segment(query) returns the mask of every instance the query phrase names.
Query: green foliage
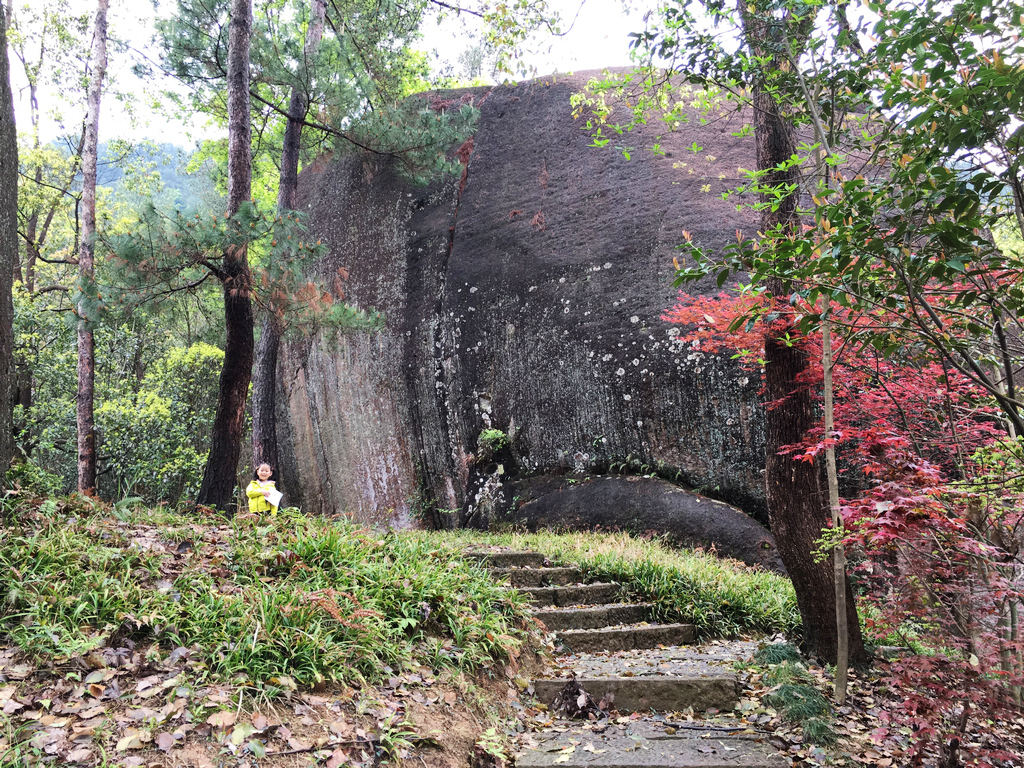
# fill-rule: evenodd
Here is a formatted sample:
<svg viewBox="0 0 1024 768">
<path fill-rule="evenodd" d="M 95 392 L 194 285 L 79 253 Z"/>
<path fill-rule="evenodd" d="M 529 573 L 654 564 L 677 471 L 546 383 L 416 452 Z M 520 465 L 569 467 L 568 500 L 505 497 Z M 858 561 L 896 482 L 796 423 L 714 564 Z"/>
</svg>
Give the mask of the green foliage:
<svg viewBox="0 0 1024 768">
<path fill-rule="evenodd" d="M 802 726 L 804 739 L 808 743 L 830 746 L 836 744 L 838 737 L 831 724 L 833 718 L 831 702 L 814 686 L 814 679 L 797 660 L 785 660 L 770 668 L 763 674 L 763 682 L 773 688 L 765 699 L 768 704 L 778 710 L 784 718 Z"/>
<path fill-rule="evenodd" d="M 508 436 L 501 430 L 491 428 L 482 430 L 478 437 L 477 442 L 478 450 L 481 455 L 487 456 L 491 456 L 507 448 L 510 444 Z"/>
<path fill-rule="evenodd" d="M 100 450 L 105 468 L 100 490 L 111 499 L 136 494 L 149 502 L 164 501 L 175 502 L 184 497 L 193 497 L 198 490 L 209 445 L 209 434 L 216 406 L 217 383 L 223 360 L 223 351 L 202 343 L 186 348 L 173 348 L 166 357 L 154 362 L 138 389 L 101 403 L 94 413 L 101 437 Z"/>
<path fill-rule="evenodd" d="M 157 641 L 164 650 L 181 645 L 194 648 L 201 663 L 218 678 L 244 679 L 270 693 L 329 680 L 352 684 L 381 681 L 388 666 L 428 663 L 439 669 L 480 670 L 518 654 L 527 640 L 527 604 L 519 597 L 507 594 L 481 569 L 416 537 L 378 534 L 284 509 L 275 519 L 237 518 L 230 531 L 218 532 L 222 518 L 184 518 L 158 512 L 124 510 L 119 521 L 75 503 L 62 502 L 19 514 L 17 523 L 0 532 L 0 567 L 16 576 L 0 583 L 0 632 L 32 657 L 70 658 L 98 647 L 117 628 L 142 642 Z M 137 547 L 136 538 L 157 535 L 168 545 L 191 541 L 189 556 Z M 173 582 L 153 588 L 172 559 L 175 563 Z M 395 739 L 403 733 L 396 723 Z"/>
<path fill-rule="evenodd" d="M 428 3 L 398 4 L 350 0 L 343 8 L 330 4 L 323 38 L 313 55 L 303 47 L 309 21 L 309 2 L 257 2 L 251 52 L 254 136 L 253 157 L 253 201 L 262 208 L 273 208 L 277 195 L 280 154 L 292 88 L 298 88 L 309 100 L 303 115 L 303 164 L 332 143 L 337 150 L 369 151 L 372 155 L 397 157 L 406 174 L 424 181 L 438 173 L 453 170 L 457 164 L 446 157 L 454 144 L 463 142 L 477 115 L 471 107 L 447 111 L 427 109 L 421 100 L 409 103 L 405 97 L 430 89 L 427 56 L 413 49 Z M 224 99 L 228 4 L 222 0 L 213 3 L 179 0 L 175 16 L 157 23 L 166 66 L 193 89 L 187 98 L 193 110 L 199 109 L 226 126 Z M 225 141 L 207 142 L 200 158 L 213 160 L 220 189 L 226 189 L 227 151 Z M 185 109 L 181 96 L 173 97 Z"/>
<path fill-rule="evenodd" d="M 158 317 L 137 310 L 121 314 L 122 322 L 103 325 L 95 333 L 97 354 L 96 387 L 100 493 L 109 498 L 138 494 L 150 502 L 175 501 L 191 491 L 201 475 L 215 404 L 221 351 L 203 342 L 192 342 L 170 331 L 176 319 L 174 312 Z M 76 373 L 75 334 L 57 311 L 19 290 L 15 292 L 15 353 L 20 366 L 32 373 L 32 399 L 30 407 L 17 406 L 15 416 L 17 439 L 23 459 L 12 477 L 21 478 L 22 487 L 49 494 L 72 488 L 76 476 L 75 449 L 75 407 Z"/>
<path fill-rule="evenodd" d="M 321 243 L 309 240 L 301 215 L 294 211 L 284 217 L 266 214 L 250 203 L 245 203 L 234 216 L 163 214 L 150 205 L 141 211 L 132 230 L 110 237 L 109 244 L 113 252 L 108 268 L 112 290 L 107 304 L 116 309 L 137 305 L 169 294 L 190 293 L 200 290 L 209 277 L 224 277 L 218 263 L 226 250 L 263 250 L 262 265 L 253 269 L 252 288 L 254 300 L 275 312 L 284 327 L 308 333 L 321 327 L 340 329 L 372 329 L 379 324 L 381 317 L 335 300 L 332 294 L 306 277 L 309 267 L 325 251 Z"/>
<path fill-rule="evenodd" d="M 895 0 L 873 2 L 860 30 L 851 28 L 844 3 L 815 5 L 779 0 L 746 6 L 784 18 L 782 36 L 765 45 L 768 55 L 750 49 L 750 42 L 729 49 L 685 7 L 669 5 L 656 25 L 638 36 L 638 48 L 655 57 L 673 57 L 690 79 L 723 87 L 743 104 L 749 99 L 744 87 L 757 86 L 772 93 L 789 123 L 814 125 L 814 139 L 778 168 L 761 169 L 735 192 L 757 193 L 756 209 L 774 208 L 800 191 L 816 226 L 796 234 L 781 226 L 711 254 L 698 243 L 682 244 L 691 262 L 678 272 L 678 283 L 715 274 L 720 286 L 733 275 L 750 281 L 745 290 L 759 295 L 772 280 L 789 286 L 800 332 L 815 332 L 838 305 L 853 315 L 837 325 L 856 346 L 871 346 L 888 356 L 944 362 L 987 391 L 1019 434 L 1024 423 L 1012 376 L 1024 360 L 1010 337 L 1019 331 L 1024 315 L 1024 255 L 1016 246 L 1024 229 L 1024 130 L 1019 123 L 1024 107 L 1024 42 L 1019 4 L 1010 0 L 906 3 Z M 723 26 L 747 29 L 743 3 L 736 13 L 710 2 L 699 4 Z M 806 187 L 775 184 L 776 173 L 794 165 L 802 166 Z M 736 324 L 777 317 L 779 309 L 764 302 Z M 997 247 L 987 231 L 1000 233 Z M 870 41 L 863 51 L 856 38 Z"/>
<path fill-rule="evenodd" d="M 514 533 L 484 535 L 477 532 L 445 531 L 418 534 L 428 541 L 456 550 L 480 541 L 542 552 L 553 561 L 577 564 L 588 579 L 621 583 L 630 600 L 654 602 L 657 620 L 693 622 L 702 637 L 734 637 L 753 632 L 791 632 L 799 626 L 799 615 L 791 583 L 782 577 L 704 553 L 670 549 L 660 543 L 635 539 L 627 534 L 557 533 Z"/>
<path fill-rule="evenodd" d="M 801 661 L 801 657 L 797 648 L 791 643 L 774 643 L 761 646 L 754 654 L 754 661 L 758 664 L 764 666 L 780 664 L 783 662 L 789 662 L 796 663 Z"/>
</svg>

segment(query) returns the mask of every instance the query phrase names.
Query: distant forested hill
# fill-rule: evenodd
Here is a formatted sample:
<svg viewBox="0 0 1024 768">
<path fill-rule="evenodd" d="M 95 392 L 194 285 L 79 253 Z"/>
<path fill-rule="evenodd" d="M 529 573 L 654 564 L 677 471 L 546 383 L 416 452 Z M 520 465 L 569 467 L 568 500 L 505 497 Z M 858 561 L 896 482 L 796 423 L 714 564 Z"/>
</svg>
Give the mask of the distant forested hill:
<svg viewBox="0 0 1024 768">
<path fill-rule="evenodd" d="M 111 142 L 99 144 L 98 185 L 112 189 L 116 195 L 129 197 L 142 196 L 152 193 L 159 208 L 179 209 L 188 211 L 202 209 L 212 205 L 218 197 L 209 173 L 204 167 L 190 173 L 186 170 L 194 150 L 181 148 L 173 144 L 147 141 L 135 143 Z M 163 189 L 158 191 L 151 179 L 153 173 L 158 173 Z"/>
</svg>

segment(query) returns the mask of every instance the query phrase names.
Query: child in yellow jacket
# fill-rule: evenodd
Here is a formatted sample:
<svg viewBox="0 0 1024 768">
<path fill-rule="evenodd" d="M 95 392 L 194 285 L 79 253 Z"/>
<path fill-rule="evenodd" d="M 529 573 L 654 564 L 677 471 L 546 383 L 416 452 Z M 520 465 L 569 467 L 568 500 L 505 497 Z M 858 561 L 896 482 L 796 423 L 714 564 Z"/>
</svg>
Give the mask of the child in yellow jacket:
<svg viewBox="0 0 1024 768">
<path fill-rule="evenodd" d="M 276 489 L 275 482 L 269 479 L 273 473 L 269 464 L 264 463 L 258 466 L 253 480 L 246 489 L 246 494 L 249 500 L 249 511 L 255 513 L 264 513 L 269 511 L 272 517 L 276 516 L 279 507 L 271 502 L 271 498 L 279 502 L 280 496 Z"/>
</svg>

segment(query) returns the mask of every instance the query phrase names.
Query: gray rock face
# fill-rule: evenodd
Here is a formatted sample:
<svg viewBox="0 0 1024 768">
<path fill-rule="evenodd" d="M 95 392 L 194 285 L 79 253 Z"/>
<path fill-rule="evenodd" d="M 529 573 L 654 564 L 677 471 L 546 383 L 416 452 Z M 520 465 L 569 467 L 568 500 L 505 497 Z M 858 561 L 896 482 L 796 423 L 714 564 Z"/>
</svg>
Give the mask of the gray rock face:
<svg viewBox="0 0 1024 768">
<path fill-rule="evenodd" d="M 330 245 L 330 255 L 319 265 L 325 276 L 347 268 L 347 299 L 386 312 L 387 326 L 380 332 L 289 344 L 281 356 L 283 483 L 307 511 L 346 512 L 365 522 L 408 523 L 412 498 L 422 494 L 458 523 L 488 518 L 508 480 L 547 473 L 657 472 L 763 517 L 763 422 L 758 394 L 760 378 L 741 369 L 726 355 L 708 355 L 678 340 L 678 329 L 659 318 L 675 302 L 672 259 L 683 229 L 707 246 L 734 243 L 736 229 L 753 234 L 754 222 L 718 196 L 753 159 L 753 139 L 733 136 L 743 125 L 742 116 L 721 116 L 702 124 L 696 113 L 674 133 L 660 125 L 623 139 L 632 148 L 630 161 L 611 149 L 594 149 L 569 100 L 589 79 L 585 73 L 493 88 L 476 96 L 481 115 L 465 177 L 415 189 L 379 160 L 345 157 L 304 171 L 301 196 L 315 234 Z M 480 449 L 479 436 L 484 429 L 501 429 L 510 445 L 496 453 Z M 661 131 L 661 155 L 647 151 Z"/>
</svg>

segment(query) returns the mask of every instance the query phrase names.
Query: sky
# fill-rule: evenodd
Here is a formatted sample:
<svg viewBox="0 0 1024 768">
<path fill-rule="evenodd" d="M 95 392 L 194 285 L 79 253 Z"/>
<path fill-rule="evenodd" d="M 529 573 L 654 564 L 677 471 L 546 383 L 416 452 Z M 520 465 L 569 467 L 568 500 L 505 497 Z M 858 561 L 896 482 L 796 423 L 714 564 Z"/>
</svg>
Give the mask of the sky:
<svg viewBox="0 0 1024 768">
<path fill-rule="evenodd" d="M 563 34 L 555 38 L 545 33 L 538 34 L 526 61 L 535 71 L 538 76 L 559 72 L 569 72 L 629 65 L 628 45 L 628 33 L 641 30 L 643 23 L 640 14 L 634 10 L 631 14 L 626 11 L 622 0 L 551 0 L 551 5 L 561 15 Z M 426 48 L 440 47 L 443 56 L 447 51 L 449 59 L 454 62 L 465 45 L 455 25 L 449 25 L 448 33 L 426 29 Z"/>
<path fill-rule="evenodd" d="M 562 28 L 567 30 L 562 36 L 538 35 L 524 61 L 538 75 L 628 65 L 628 33 L 643 27 L 639 13 L 627 14 L 623 9 L 623 0 L 552 0 L 551 4 L 562 16 Z M 158 89 L 153 83 L 139 80 L 131 71 L 136 58 L 110 49 L 108 74 L 115 88 L 138 95 L 133 118 L 112 91 L 105 93 L 101 108 L 100 139 L 126 138 L 137 140 L 145 138 L 192 147 L 197 141 L 222 135 L 223 131 L 207 126 L 200 116 L 188 124 L 171 120 L 146 102 Z M 134 49 L 145 49 L 152 33 L 153 13 L 151 3 L 113 0 L 110 12 L 111 35 L 127 40 Z M 458 71 L 458 56 L 467 46 L 467 38 L 458 22 L 452 21 L 440 27 L 431 21 L 425 25 L 422 49 L 436 55 L 435 63 L 438 69 L 448 66 Z M 59 95 L 49 90 L 41 90 L 39 101 L 44 114 L 42 141 L 49 141 L 66 131 L 75 131 L 82 118 L 81 110 L 61 102 Z M 27 131 L 30 125 L 28 95 L 20 64 L 12 59 L 12 81 L 18 130 Z M 70 0 L 72 12 L 93 13 L 94 0 Z"/>
</svg>

